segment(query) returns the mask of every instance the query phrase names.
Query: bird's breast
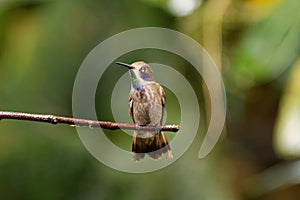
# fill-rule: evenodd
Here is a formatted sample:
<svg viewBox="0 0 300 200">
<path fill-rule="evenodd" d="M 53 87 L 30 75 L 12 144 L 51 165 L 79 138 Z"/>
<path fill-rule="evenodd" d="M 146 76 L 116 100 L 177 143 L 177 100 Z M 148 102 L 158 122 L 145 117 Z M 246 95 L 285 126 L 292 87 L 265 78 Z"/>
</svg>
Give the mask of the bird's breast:
<svg viewBox="0 0 300 200">
<path fill-rule="evenodd" d="M 133 114 L 132 112 L 133 116 L 135 122 L 140 125 L 160 125 L 162 116 L 163 114 L 163 108 L 162 104 L 161 99 L 162 98 L 157 87 L 154 86 L 149 84 L 150 85 L 145 85 L 143 86 L 143 90 L 135 90 L 131 91 L 131 95 L 133 110 L 132 108 Z"/>
</svg>

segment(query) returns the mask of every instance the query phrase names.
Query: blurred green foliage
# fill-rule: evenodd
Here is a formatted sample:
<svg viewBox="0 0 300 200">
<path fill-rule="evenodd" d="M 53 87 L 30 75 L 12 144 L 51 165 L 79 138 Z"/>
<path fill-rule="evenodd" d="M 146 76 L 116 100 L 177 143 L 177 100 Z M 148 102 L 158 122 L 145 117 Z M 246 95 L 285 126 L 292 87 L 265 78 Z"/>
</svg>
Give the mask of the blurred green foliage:
<svg viewBox="0 0 300 200">
<path fill-rule="evenodd" d="M 238 83 L 242 90 L 260 84 L 265 83 L 277 77 L 293 64 L 293 62 L 298 58 L 300 46 L 299 40 L 300 30 L 300 24 L 299 1 L 295 0 L 289 0 L 284 2 L 278 7 L 265 19 L 258 23 L 254 26 L 249 28 L 241 41 L 237 46 L 234 51 L 232 59 L 232 67 L 228 75 L 235 85 Z"/>
<path fill-rule="evenodd" d="M 289 81 L 299 79 L 300 73 L 289 79 L 290 68 L 299 57 L 300 3 L 296 0 L 277 1 L 259 0 L 235 0 L 227 7 L 219 34 L 223 36 L 222 47 L 224 80 L 227 86 L 228 108 L 226 135 L 207 158 L 199 160 L 197 156 L 206 127 L 206 115 L 209 109 L 205 104 L 205 85 L 203 91 L 199 86 L 202 82 L 200 76 L 196 75 L 187 62 L 182 59 L 164 52 L 150 50 L 131 52 L 119 58 L 130 62 L 141 60 L 167 64 L 174 67 L 188 78 L 195 91 L 200 102 L 201 118 L 199 133 L 193 144 L 183 156 L 167 168 L 152 173 L 142 174 L 127 174 L 116 171 L 105 166 L 92 157 L 82 144 L 74 128 L 64 125 L 53 125 L 10 120 L 0 120 L 0 196 L 4 199 L 187 199 L 220 199 L 224 200 L 245 199 L 277 199 L 281 198 L 297 199 L 300 195 L 299 188 L 290 189 L 284 180 L 278 187 L 264 190 L 260 188 L 258 195 L 255 191 L 261 183 L 268 185 L 272 179 L 256 177 L 249 185 L 247 180 L 270 167 L 291 158 L 282 154 L 280 158 L 275 152 L 272 139 L 277 120 L 280 100 Z M 219 12 L 209 12 L 208 2 L 219 2 L 206 0 L 188 16 L 177 17 L 168 11 L 168 1 L 158 1 L 142 0 L 138 1 L 80 0 L 73 1 L 67 0 L 28 0 L 24 1 L 0 1 L 0 110 L 48 113 L 72 117 L 72 89 L 76 73 L 87 54 L 99 43 L 109 37 L 127 29 L 150 26 L 164 27 L 181 31 L 201 42 L 206 22 L 202 15 L 204 11 L 212 16 L 217 16 Z M 106 87 L 97 93 L 96 98 L 99 120 L 113 120 L 110 108 L 111 91 L 115 82 L 126 72 L 109 66 L 101 82 Z M 171 91 L 166 90 L 168 114 L 174 113 L 167 123 L 171 123 L 178 120 L 178 103 Z M 120 131 L 107 131 L 111 140 L 125 149 L 130 149 L 130 138 Z M 266 2 L 273 5 L 271 10 L 260 6 Z M 299 176 L 299 172 L 295 170 L 291 176 Z M 276 176 L 278 172 L 271 171 L 271 176 Z M 283 176 L 286 170 L 281 170 L 279 175 Z M 208 40 L 215 41 L 212 35 Z M 249 20 L 252 15 L 255 20 Z"/>
</svg>

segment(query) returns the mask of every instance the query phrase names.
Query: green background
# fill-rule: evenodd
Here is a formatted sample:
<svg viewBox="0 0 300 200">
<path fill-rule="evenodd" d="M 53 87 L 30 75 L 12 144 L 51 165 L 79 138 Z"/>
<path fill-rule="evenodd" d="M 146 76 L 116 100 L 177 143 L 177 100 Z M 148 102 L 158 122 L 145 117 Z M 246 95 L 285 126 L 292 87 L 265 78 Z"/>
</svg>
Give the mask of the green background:
<svg viewBox="0 0 300 200">
<path fill-rule="evenodd" d="M 170 166 L 155 172 L 144 174 L 127 174 L 108 168 L 92 157 L 82 144 L 75 129 L 67 125 L 55 125 L 24 121 L 8 120 L 0 120 L 0 195 L 2 199 L 169 199 L 241 200 L 246 199 L 298 199 L 300 195 L 300 164 L 298 160 L 300 155 L 300 128 L 297 122 L 300 122 L 300 87 L 298 81 L 300 77 L 299 51 L 300 43 L 300 4 L 298 0 L 211 0 L 197 1 L 190 13 L 184 15 L 169 6 L 171 1 L 143 0 L 130 1 L 88 0 L 26 0 L 22 1 L 10 0 L 6 1 L 2 0 L 0 4 L 0 110 L 72 116 L 72 90 L 77 71 L 88 53 L 98 44 L 113 35 L 129 29 L 149 26 L 169 28 L 184 33 L 202 44 L 218 65 L 225 83 L 227 94 L 227 114 L 226 125 L 220 140 L 210 154 L 204 159 L 200 160 L 197 156 L 206 129 L 209 113 L 209 98 L 204 83 L 202 88 L 196 87 L 203 82 L 184 59 L 166 52 L 155 50 L 140 50 L 123 55 L 120 59 L 129 63 L 138 60 L 174 65 L 188 79 L 195 90 L 200 103 L 201 119 L 198 135 L 192 145 L 184 155 Z M 109 108 L 111 91 L 115 83 L 126 71 L 119 68 L 109 67 L 101 81 L 106 87 L 97 93 L 96 97 L 99 120 L 114 121 Z M 178 103 L 171 91 L 167 91 L 167 104 L 170 114 L 166 123 L 175 123 L 178 119 Z M 130 149 L 131 141 L 120 131 L 106 131 L 111 140 L 125 149 Z M 169 139 L 174 136 L 170 132 Z"/>
</svg>

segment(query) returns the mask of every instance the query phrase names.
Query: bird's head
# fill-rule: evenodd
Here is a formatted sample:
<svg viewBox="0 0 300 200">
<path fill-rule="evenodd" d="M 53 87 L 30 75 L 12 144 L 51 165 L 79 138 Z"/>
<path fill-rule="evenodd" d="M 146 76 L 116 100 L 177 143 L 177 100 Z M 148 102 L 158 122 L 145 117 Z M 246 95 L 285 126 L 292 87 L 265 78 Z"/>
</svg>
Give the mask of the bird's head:
<svg viewBox="0 0 300 200">
<path fill-rule="evenodd" d="M 144 82 L 154 81 L 153 80 L 153 72 L 149 64 L 146 63 L 142 61 L 138 61 L 131 64 L 128 64 L 120 62 L 116 62 L 116 64 L 123 66 L 124 66 L 129 69 L 131 81 L 132 81 L 132 86 L 136 89 L 141 88 Z"/>
</svg>

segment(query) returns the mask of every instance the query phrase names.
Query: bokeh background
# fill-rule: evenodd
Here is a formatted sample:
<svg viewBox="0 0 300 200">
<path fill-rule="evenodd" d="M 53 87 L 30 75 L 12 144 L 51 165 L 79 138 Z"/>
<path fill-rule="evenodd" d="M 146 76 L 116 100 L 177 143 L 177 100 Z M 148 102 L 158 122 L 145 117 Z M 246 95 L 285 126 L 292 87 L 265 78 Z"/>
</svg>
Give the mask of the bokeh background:
<svg viewBox="0 0 300 200">
<path fill-rule="evenodd" d="M 300 62 L 299 58 L 300 40 L 300 2 L 296 0 L 139 0 L 132 1 L 88 0 L 0 0 L 0 110 L 39 113 L 48 113 L 65 116 L 72 116 L 72 89 L 76 73 L 85 57 L 97 44 L 111 36 L 127 29 L 151 26 L 170 28 L 181 32 L 195 39 L 206 49 L 218 66 L 223 76 L 227 93 L 227 115 L 226 124 L 221 139 L 209 156 L 201 160 L 196 157 L 207 126 L 209 114 L 209 97 L 200 77 L 194 75 L 192 68 L 182 59 L 164 52 L 147 50 L 130 53 L 121 57 L 122 61 L 132 62 L 138 60 L 168 64 L 174 67 L 187 77 L 195 88 L 200 103 L 201 115 L 199 135 L 185 154 L 173 164 L 159 171 L 145 174 L 127 174 L 108 168 L 92 157 L 82 144 L 75 129 L 67 125 L 55 125 L 24 121 L 0 120 L 0 199 L 178 199 L 241 200 L 248 199 L 259 200 L 300 199 L 300 84 Z M 110 67 L 101 81 L 104 87 L 96 96 L 100 120 L 113 120 L 110 109 L 110 96 L 113 85 L 127 70 Z M 130 139 L 124 137 L 121 131 L 108 131 L 107 135 L 116 143 L 130 150 Z M 166 92 L 170 102 L 169 115 L 178 111 L 176 99 L 170 90 Z M 167 122 L 171 123 L 178 118 L 168 117 Z M 202 88 L 196 87 L 202 84 Z"/>
</svg>

